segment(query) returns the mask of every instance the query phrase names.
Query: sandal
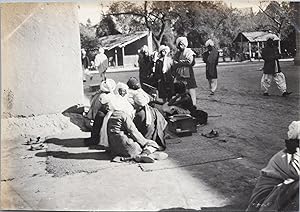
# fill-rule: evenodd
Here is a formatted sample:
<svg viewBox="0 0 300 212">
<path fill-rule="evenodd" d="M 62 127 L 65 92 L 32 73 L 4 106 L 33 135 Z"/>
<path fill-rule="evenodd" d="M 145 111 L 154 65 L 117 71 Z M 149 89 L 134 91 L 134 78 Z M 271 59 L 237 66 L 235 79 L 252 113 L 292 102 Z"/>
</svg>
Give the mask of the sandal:
<svg viewBox="0 0 300 212">
<path fill-rule="evenodd" d="M 218 137 L 219 135 L 219 133 L 217 131 L 213 130 L 210 131 L 212 132 L 205 134 L 202 133 L 201 135 L 205 137 L 210 138 Z"/>
</svg>

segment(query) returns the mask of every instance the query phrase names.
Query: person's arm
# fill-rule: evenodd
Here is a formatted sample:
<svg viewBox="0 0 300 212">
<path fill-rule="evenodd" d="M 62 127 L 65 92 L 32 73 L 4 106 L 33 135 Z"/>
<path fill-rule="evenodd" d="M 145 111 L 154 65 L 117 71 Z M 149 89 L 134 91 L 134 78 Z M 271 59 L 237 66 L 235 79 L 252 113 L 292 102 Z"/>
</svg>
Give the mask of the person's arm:
<svg viewBox="0 0 300 212">
<path fill-rule="evenodd" d="M 179 106 L 183 103 L 187 103 L 187 102 L 191 101 L 191 97 L 188 95 L 181 95 L 183 96 L 179 96 L 182 98 L 177 98 L 177 100 L 172 104 L 175 106 Z"/>
<path fill-rule="evenodd" d="M 94 65 L 96 68 L 100 65 L 100 61 L 101 63 L 98 53 L 95 57 L 94 61 Z"/>
<path fill-rule="evenodd" d="M 218 65 L 219 57 L 219 52 L 217 51 L 216 61 L 216 65 Z"/>
<path fill-rule="evenodd" d="M 180 66 L 194 66 L 195 64 L 195 56 L 193 55 L 189 55 L 191 56 L 187 56 L 186 59 L 182 60 L 178 60 L 178 63 L 176 63 Z"/>
<path fill-rule="evenodd" d="M 140 144 L 143 148 L 149 141 L 150 140 L 145 139 L 143 135 L 139 132 L 131 118 L 127 115 L 124 115 L 124 126 L 126 131 L 132 136 L 133 140 Z"/>
</svg>

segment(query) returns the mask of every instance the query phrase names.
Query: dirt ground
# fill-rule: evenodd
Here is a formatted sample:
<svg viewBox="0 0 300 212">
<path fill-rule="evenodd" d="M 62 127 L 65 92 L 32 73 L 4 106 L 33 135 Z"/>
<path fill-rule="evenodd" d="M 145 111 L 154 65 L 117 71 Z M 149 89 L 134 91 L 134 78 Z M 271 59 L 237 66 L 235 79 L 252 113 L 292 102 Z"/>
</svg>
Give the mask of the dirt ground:
<svg viewBox="0 0 300 212">
<path fill-rule="evenodd" d="M 281 62 L 282 69 L 287 79 L 288 90 L 294 92 L 288 97 L 282 97 L 274 84 L 269 97 L 261 96 L 260 83 L 262 62 L 253 62 L 239 63 L 232 65 L 219 65 L 218 70 L 218 87 L 215 96 L 210 96 L 203 66 L 195 67 L 195 74 L 198 86 L 197 91 L 197 107 L 209 113 L 208 124 L 199 128 L 192 136 L 179 140 L 187 150 L 180 157 L 170 156 L 165 163 L 166 168 L 146 172 L 141 170 L 140 165 L 135 163 L 118 164 L 110 162 L 108 157 L 100 149 L 90 149 L 83 146 L 83 139 L 89 136 L 89 132 L 83 132 L 78 128 L 70 127 L 65 118 L 57 114 L 52 122 L 39 120 L 40 125 L 31 125 L 34 129 L 31 134 L 27 131 L 18 136 L 2 139 L 1 146 L 1 209 L 86 210 L 120 210 L 191 211 L 195 210 L 208 211 L 243 211 L 246 207 L 260 170 L 264 167 L 273 154 L 283 148 L 289 123 L 294 120 L 299 120 L 300 80 L 300 72 L 299 67 L 294 66 L 292 61 Z M 38 135 L 48 141 L 46 150 L 29 151 L 24 143 Z M 138 76 L 138 72 L 119 72 L 117 73 L 108 73 L 107 77 L 124 82 L 131 76 Z M 221 136 L 209 140 L 200 134 L 208 132 L 212 129 L 217 130 Z M 86 95 L 90 96 L 88 84 L 96 84 L 99 78 L 95 75 L 93 79 L 85 84 Z M 178 145 L 175 140 L 170 140 L 168 148 L 172 150 Z M 202 163 L 196 163 L 191 155 L 202 159 Z M 18 127 L 19 131 L 23 128 L 15 124 L 11 128 Z M 221 159 L 213 160 L 218 153 Z M 178 158 L 182 159 L 186 163 L 181 163 Z M 30 117 L 36 119 L 40 117 Z"/>
</svg>

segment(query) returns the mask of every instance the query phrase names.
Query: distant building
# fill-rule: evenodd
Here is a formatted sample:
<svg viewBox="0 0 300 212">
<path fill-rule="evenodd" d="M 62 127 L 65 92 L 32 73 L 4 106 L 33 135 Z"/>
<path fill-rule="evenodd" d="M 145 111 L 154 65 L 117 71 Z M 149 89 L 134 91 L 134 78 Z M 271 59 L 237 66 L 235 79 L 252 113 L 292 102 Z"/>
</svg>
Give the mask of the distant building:
<svg viewBox="0 0 300 212">
<path fill-rule="evenodd" d="M 152 32 L 144 31 L 140 31 L 132 33 L 105 36 L 98 39 L 99 44 L 105 49 L 105 53 L 109 60 L 109 66 L 114 66 L 116 67 L 121 66 L 125 67 L 132 66 L 136 65 L 138 60 L 138 51 L 143 45 L 147 45 L 149 47 L 149 51 L 152 52 L 153 47 L 152 36 Z"/>
<path fill-rule="evenodd" d="M 256 32 L 240 32 L 233 41 L 236 47 L 236 52 L 240 53 L 241 54 L 246 54 L 249 58 L 250 59 L 255 57 L 260 58 L 260 53 L 262 48 L 264 47 L 265 43 L 270 36 L 272 36 L 274 40 L 279 42 L 280 41 L 279 37 L 275 34 L 268 32 L 258 31 L 254 31 Z"/>
</svg>

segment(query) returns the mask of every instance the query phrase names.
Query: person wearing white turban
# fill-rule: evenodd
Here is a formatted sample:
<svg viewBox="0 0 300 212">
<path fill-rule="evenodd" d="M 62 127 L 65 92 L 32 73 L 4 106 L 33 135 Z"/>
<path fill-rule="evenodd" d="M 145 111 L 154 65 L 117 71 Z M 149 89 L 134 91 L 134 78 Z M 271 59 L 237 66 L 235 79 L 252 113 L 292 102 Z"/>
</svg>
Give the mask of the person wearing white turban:
<svg viewBox="0 0 300 212">
<path fill-rule="evenodd" d="M 261 170 L 260 176 L 255 187 L 253 191 L 247 211 L 299 211 L 299 186 L 300 164 L 299 165 L 300 157 L 299 145 L 300 133 L 300 121 L 294 121 L 289 125 L 287 134 L 289 138 L 285 141 L 286 143 L 286 148 L 280 151 L 273 156 L 270 160 L 266 167 Z"/>
<path fill-rule="evenodd" d="M 104 52 L 105 52 L 103 47 L 100 47 L 98 51 L 98 53 L 95 57 L 94 62 L 94 64 L 100 75 L 100 79 L 101 78 L 105 80 L 106 79 L 105 74 L 109 65 L 108 63 L 108 59 Z"/>
<path fill-rule="evenodd" d="M 143 84 L 145 83 L 150 85 L 154 85 L 153 76 L 154 61 L 152 57 L 149 52 L 148 48 L 145 44 L 139 51 L 138 63 L 139 67 L 139 78 L 140 84 L 143 90 L 145 90 L 148 88 Z"/>
<path fill-rule="evenodd" d="M 164 137 L 164 132 L 166 128 L 167 124 L 167 122 L 161 113 L 155 108 L 148 106 L 149 100 L 147 97 L 140 93 L 139 93 L 135 95 L 134 100 L 134 106 L 136 110 L 134 121 L 135 124 L 137 128 L 142 134 L 146 139 L 154 140 L 159 145 L 160 149 L 160 150 L 164 150 L 166 147 L 166 143 Z"/>
<path fill-rule="evenodd" d="M 168 54 L 170 52 L 170 48 L 168 46 L 162 45 L 159 48 L 159 58 L 156 62 L 155 68 L 155 72 L 154 76 L 158 83 L 158 91 L 159 97 L 163 99 L 164 102 L 168 101 L 173 95 L 174 91 L 173 84 L 174 86 L 174 78 L 172 74 L 172 70 L 173 62 L 172 58 L 169 57 Z"/>
<path fill-rule="evenodd" d="M 175 78 L 175 82 L 177 82 L 181 81 L 185 83 L 187 89 L 191 96 L 194 105 L 196 106 L 197 102 L 196 101 L 196 90 L 197 86 L 194 74 L 193 67 L 195 64 L 195 58 L 196 54 L 189 48 L 187 48 L 188 46 L 188 41 L 186 37 L 178 37 L 176 40 L 176 44 L 178 51 L 174 56 L 173 60 L 174 62 Z"/>
<path fill-rule="evenodd" d="M 91 105 L 86 117 L 92 122 L 93 122 L 91 133 L 91 138 L 85 140 L 85 143 L 87 146 L 97 144 L 99 143 L 99 133 L 105 116 L 109 110 L 108 103 L 107 105 L 108 99 L 110 99 L 114 96 L 113 92 L 116 86 L 115 80 L 111 79 L 105 79 L 107 80 L 101 82 L 100 86 L 100 90 L 93 96 L 91 101 Z"/>
<path fill-rule="evenodd" d="M 121 96 L 114 98 L 111 103 L 113 109 L 108 113 L 106 118 L 108 119 L 107 124 L 101 131 L 104 136 L 103 141 L 101 138 L 100 143 L 108 146 L 111 154 L 113 158 L 118 157 L 123 157 L 127 159 L 132 159 L 137 160 L 140 162 L 148 162 L 153 163 L 155 159 L 144 152 L 152 153 L 159 149 L 158 145 L 155 141 L 145 138 L 138 130 L 135 125 L 133 121 L 133 116 L 131 116 L 131 111 L 120 100 Z M 107 133 L 107 138 L 105 138 L 105 133 Z"/>
<path fill-rule="evenodd" d="M 206 41 L 205 46 L 207 47 L 207 51 L 204 52 L 202 56 L 203 58 L 203 60 L 206 64 L 206 77 L 209 83 L 210 95 L 214 95 L 217 88 L 217 67 L 219 58 L 219 54 L 218 50 L 214 47 L 214 43 L 213 40 L 210 39 Z"/>
</svg>

